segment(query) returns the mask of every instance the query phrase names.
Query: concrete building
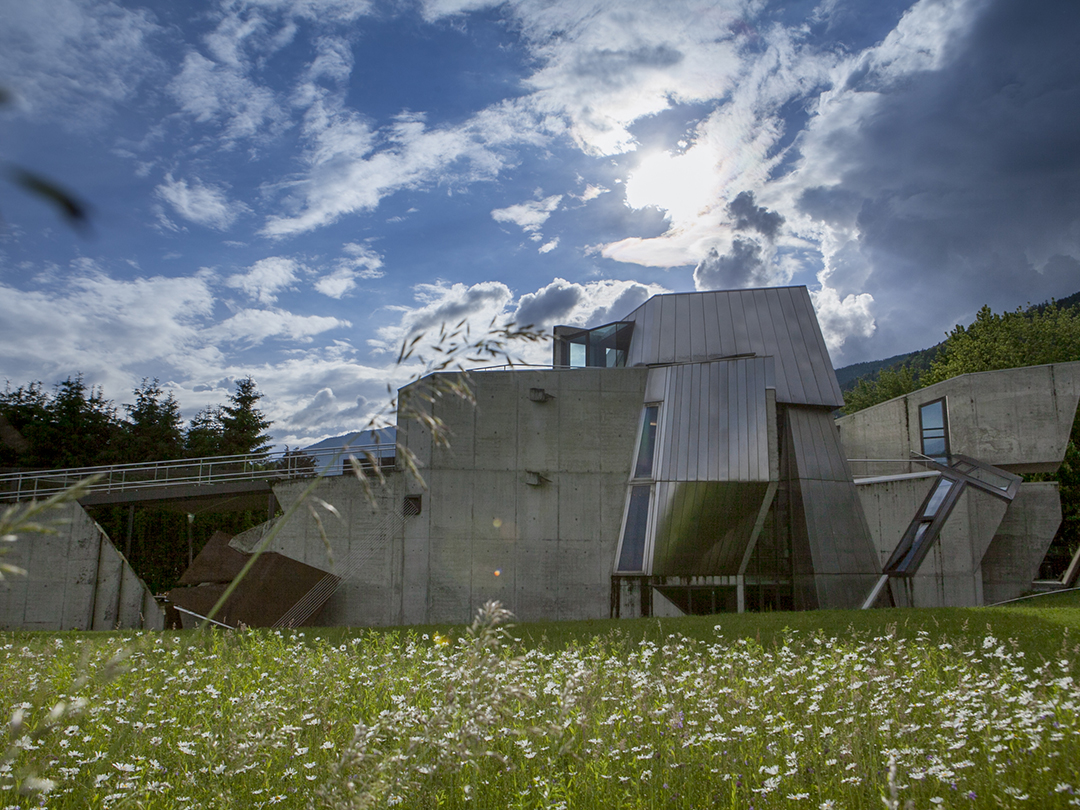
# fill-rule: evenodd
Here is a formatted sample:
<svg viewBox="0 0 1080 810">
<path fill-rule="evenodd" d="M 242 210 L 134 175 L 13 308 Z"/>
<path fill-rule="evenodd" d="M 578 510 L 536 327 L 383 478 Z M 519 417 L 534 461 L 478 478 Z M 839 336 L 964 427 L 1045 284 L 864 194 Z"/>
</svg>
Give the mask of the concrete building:
<svg viewBox="0 0 1080 810">
<path fill-rule="evenodd" d="M 420 422 L 400 420 L 396 441 L 420 463 L 426 489 L 398 469 L 388 470 L 373 509 L 353 478 L 327 479 L 319 496 L 336 505 L 344 519 L 323 521 L 336 563 L 353 569 L 316 618 L 320 623 L 385 624 L 468 621 L 484 600 L 498 598 L 522 620 L 587 618 L 740 610 L 858 607 L 881 575 L 880 559 L 831 415 L 843 400 L 805 287 L 658 295 L 616 323 L 589 330 L 555 327 L 553 367 L 473 372 L 471 380 L 476 406 L 448 397 L 437 399 L 432 413 L 450 429 L 450 446 L 439 446 Z M 334 570 L 314 522 L 302 519 L 283 528 L 269 550 L 329 572 Z M 283 507 L 299 495 L 302 481 L 274 488 Z M 428 378 L 400 392 L 405 401 L 438 382 Z M 257 531 L 233 543 L 248 552 L 259 540 Z"/>
<path fill-rule="evenodd" d="M 369 494 L 340 458 L 329 464 L 310 449 L 287 455 L 292 480 L 265 483 L 284 509 L 296 502 L 317 470 L 328 473 L 317 495 L 337 509 L 316 521 L 305 508 L 280 527 L 274 520 L 234 538 L 215 538 L 171 595 L 188 620 L 209 608 L 270 531 L 276 532 L 256 575 L 243 583 L 220 617 L 255 624 L 393 625 L 469 621 L 489 598 L 501 601 L 522 620 L 579 619 L 753 610 L 985 604 L 1018 596 L 1030 587 L 1062 516 L 1056 483 L 1021 481 L 1020 474 L 1053 472 L 1062 461 L 1080 396 L 1080 362 L 965 375 L 837 420 L 833 416 L 843 400 L 805 287 L 657 295 L 617 322 L 592 329 L 555 327 L 552 367 L 475 371 L 469 381 L 476 405 L 452 396 L 433 396 L 449 381 L 435 374 L 401 390 L 397 429 L 329 440 L 335 446 L 358 442 L 375 448 L 362 462 L 373 484 Z M 111 574 L 108 538 L 84 544 L 85 525 L 60 549 L 37 543 L 25 565 L 50 581 L 0 592 L 0 615 L 6 627 L 99 627 L 135 623 L 138 601 L 148 627 L 162 620 L 132 573 Z M 404 416 L 418 402 L 449 431 L 449 444 L 440 443 L 422 421 Z M 406 472 L 405 453 L 413 456 L 424 482 Z"/>
<path fill-rule="evenodd" d="M 431 414 L 450 430 L 450 446 L 440 446 L 418 421 L 402 419 L 397 427 L 397 445 L 415 455 L 427 487 L 389 467 L 374 509 L 347 476 L 327 481 L 321 497 L 337 505 L 344 519 L 325 521 L 335 565 L 313 522 L 301 520 L 283 529 L 270 550 L 342 577 L 341 585 L 313 620 L 325 624 L 400 624 L 467 621 L 486 599 L 499 599 L 524 620 L 894 605 L 976 605 L 1012 598 L 1028 590 L 1061 518 L 1055 483 L 1022 483 L 1019 473 L 1055 471 L 1063 457 L 1080 393 L 1080 363 L 967 375 L 835 421 L 842 398 L 806 289 L 780 288 L 656 296 L 618 322 L 587 330 L 555 327 L 552 368 L 473 372 L 474 406 L 451 397 L 436 398 Z M 299 495 L 302 481 L 275 487 L 283 505 Z M 401 391 L 403 401 L 438 385 L 431 377 Z M 249 552 L 261 536 L 258 529 L 233 543 Z"/>
</svg>

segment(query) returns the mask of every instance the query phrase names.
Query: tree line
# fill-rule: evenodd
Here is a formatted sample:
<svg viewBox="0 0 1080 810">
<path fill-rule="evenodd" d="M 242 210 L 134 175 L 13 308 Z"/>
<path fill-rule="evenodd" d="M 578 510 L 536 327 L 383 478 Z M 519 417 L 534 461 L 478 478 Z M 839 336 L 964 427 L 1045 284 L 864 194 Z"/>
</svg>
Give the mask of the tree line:
<svg viewBox="0 0 1080 810">
<path fill-rule="evenodd" d="M 253 378 L 240 379 L 225 404 L 204 408 L 185 424 L 174 394 L 163 390 L 159 379 L 145 379 L 133 390 L 133 402 L 123 404 L 119 410 L 97 386 L 87 386 L 82 375 L 74 375 L 55 385 L 51 392 L 39 381 L 13 388 L 9 382 L 0 396 L 0 467 L 19 469 L 56 469 L 253 453 L 270 449 L 271 437 L 265 432 L 272 424 L 257 405 L 262 397 Z M 190 516 L 156 504 L 86 507 L 155 594 L 170 589 L 189 563 L 189 553 L 197 553 L 216 530 L 236 534 L 267 520 L 266 510 L 202 512 Z"/>
<path fill-rule="evenodd" d="M 40 381 L 12 387 L 9 381 L 0 395 L 0 467 L 20 469 L 57 469 L 253 453 L 269 450 L 271 438 L 266 432 L 272 423 L 257 406 L 262 397 L 253 378 L 240 379 L 226 404 L 204 408 L 185 425 L 179 406 L 172 392 L 165 393 L 158 379 L 145 379 L 133 390 L 134 402 L 122 404 L 123 416 L 111 400 L 106 399 L 100 386 L 87 386 L 81 373 L 56 384 L 50 393 Z"/>
<path fill-rule="evenodd" d="M 1080 306 L 1059 307 L 1053 302 L 996 315 L 988 306 L 983 306 L 970 326 L 957 325 L 927 362 L 924 353 L 918 353 L 916 359 L 881 370 L 877 377 L 869 376 L 859 379 L 853 388 L 845 393 L 844 413 L 852 413 L 961 374 L 1080 360 Z"/>
<path fill-rule="evenodd" d="M 957 325 L 948 335 L 928 364 L 906 363 L 881 371 L 877 378 L 861 378 L 845 396 L 844 413 L 851 413 L 962 374 L 1080 360 L 1080 305 L 1060 306 L 1050 303 L 998 314 L 985 305 L 970 326 Z M 1075 418 L 1064 461 L 1055 475 L 1026 475 L 1024 480 L 1057 480 L 1062 506 L 1062 524 L 1052 544 L 1041 577 L 1059 577 L 1080 544 L 1080 419 Z"/>
</svg>

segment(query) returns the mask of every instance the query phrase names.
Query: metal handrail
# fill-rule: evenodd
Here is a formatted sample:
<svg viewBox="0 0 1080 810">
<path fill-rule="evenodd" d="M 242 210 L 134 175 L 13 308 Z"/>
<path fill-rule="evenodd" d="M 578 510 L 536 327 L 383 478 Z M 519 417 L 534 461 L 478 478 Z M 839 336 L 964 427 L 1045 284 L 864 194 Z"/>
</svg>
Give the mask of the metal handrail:
<svg viewBox="0 0 1080 810">
<path fill-rule="evenodd" d="M 100 478 L 87 487 L 86 494 L 187 485 L 204 485 L 238 481 L 273 480 L 313 476 L 332 462 L 335 457 L 353 455 L 362 459 L 368 454 L 382 458 L 390 458 L 396 456 L 396 445 L 391 442 L 350 446 L 343 455 L 341 447 L 304 451 L 281 451 L 251 454 L 110 465 L 52 470 L 37 470 L 0 474 L 0 501 L 19 501 L 54 493 L 92 475 Z"/>
</svg>

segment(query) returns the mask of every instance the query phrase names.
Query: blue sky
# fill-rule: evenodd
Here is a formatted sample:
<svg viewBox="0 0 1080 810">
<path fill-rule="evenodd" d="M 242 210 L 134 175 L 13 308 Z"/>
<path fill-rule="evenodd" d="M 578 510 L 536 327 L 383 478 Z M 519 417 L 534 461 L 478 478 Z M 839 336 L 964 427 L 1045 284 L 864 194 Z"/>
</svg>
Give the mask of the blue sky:
<svg viewBox="0 0 1080 810">
<path fill-rule="evenodd" d="M 143 377 L 159 377 L 191 417 L 201 406 L 225 401 L 235 379 L 251 374 L 259 383 L 277 442 L 297 445 L 357 428 L 411 372 L 393 366 L 399 343 L 415 331 L 464 316 L 480 330 L 493 319 L 595 325 L 624 315 L 655 292 L 793 284 L 808 285 L 836 366 L 927 347 L 987 303 L 999 310 L 1080 291 L 1080 5 L 1069 1 L 1034 4 L 996 0 L 749 2 L 526 0 L 225 0 L 187 3 L 84 0 L 0 0 L 0 82 L 15 98 L 0 113 L 0 158 L 56 179 L 92 206 L 92 229 L 81 235 L 10 182 L 0 187 L 0 378 L 50 384 L 79 371 L 120 404 Z M 544 362 L 549 351 L 523 346 L 525 359 Z"/>
</svg>

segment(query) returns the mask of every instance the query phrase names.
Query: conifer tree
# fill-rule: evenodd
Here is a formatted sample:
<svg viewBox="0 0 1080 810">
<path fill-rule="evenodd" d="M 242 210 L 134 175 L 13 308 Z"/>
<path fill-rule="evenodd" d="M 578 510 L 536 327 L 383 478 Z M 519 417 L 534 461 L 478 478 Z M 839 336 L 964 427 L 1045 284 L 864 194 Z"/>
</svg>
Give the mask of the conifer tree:
<svg viewBox="0 0 1080 810">
<path fill-rule="evenodd" d="M 124 424 L 123 457 L 130 462 L 145 462 L 175 459 L 182 457 L 184 449 L 183 422 L 179 405 L 171 391 L 162 399 L 164 393 L 157 378 L 151 380 L 144 378 L 141 384 L 133 390 L 137 401 L 133 404 L 124 404 L 124 408 L 128 413 L 129 421 Z"/>
<path fill-rule="evenodd" d="M 236 382 L 236 391 L 229 397 L 229 404 L 221 408 L 222 443 L 221 452 L 225 455 L 235 455 L 264 452 L 270 449 L 272 438 L 264 432 L 272 423 L 256 405 L 262 397 L 253 378 L 249 376 Z"/>
</svg>

